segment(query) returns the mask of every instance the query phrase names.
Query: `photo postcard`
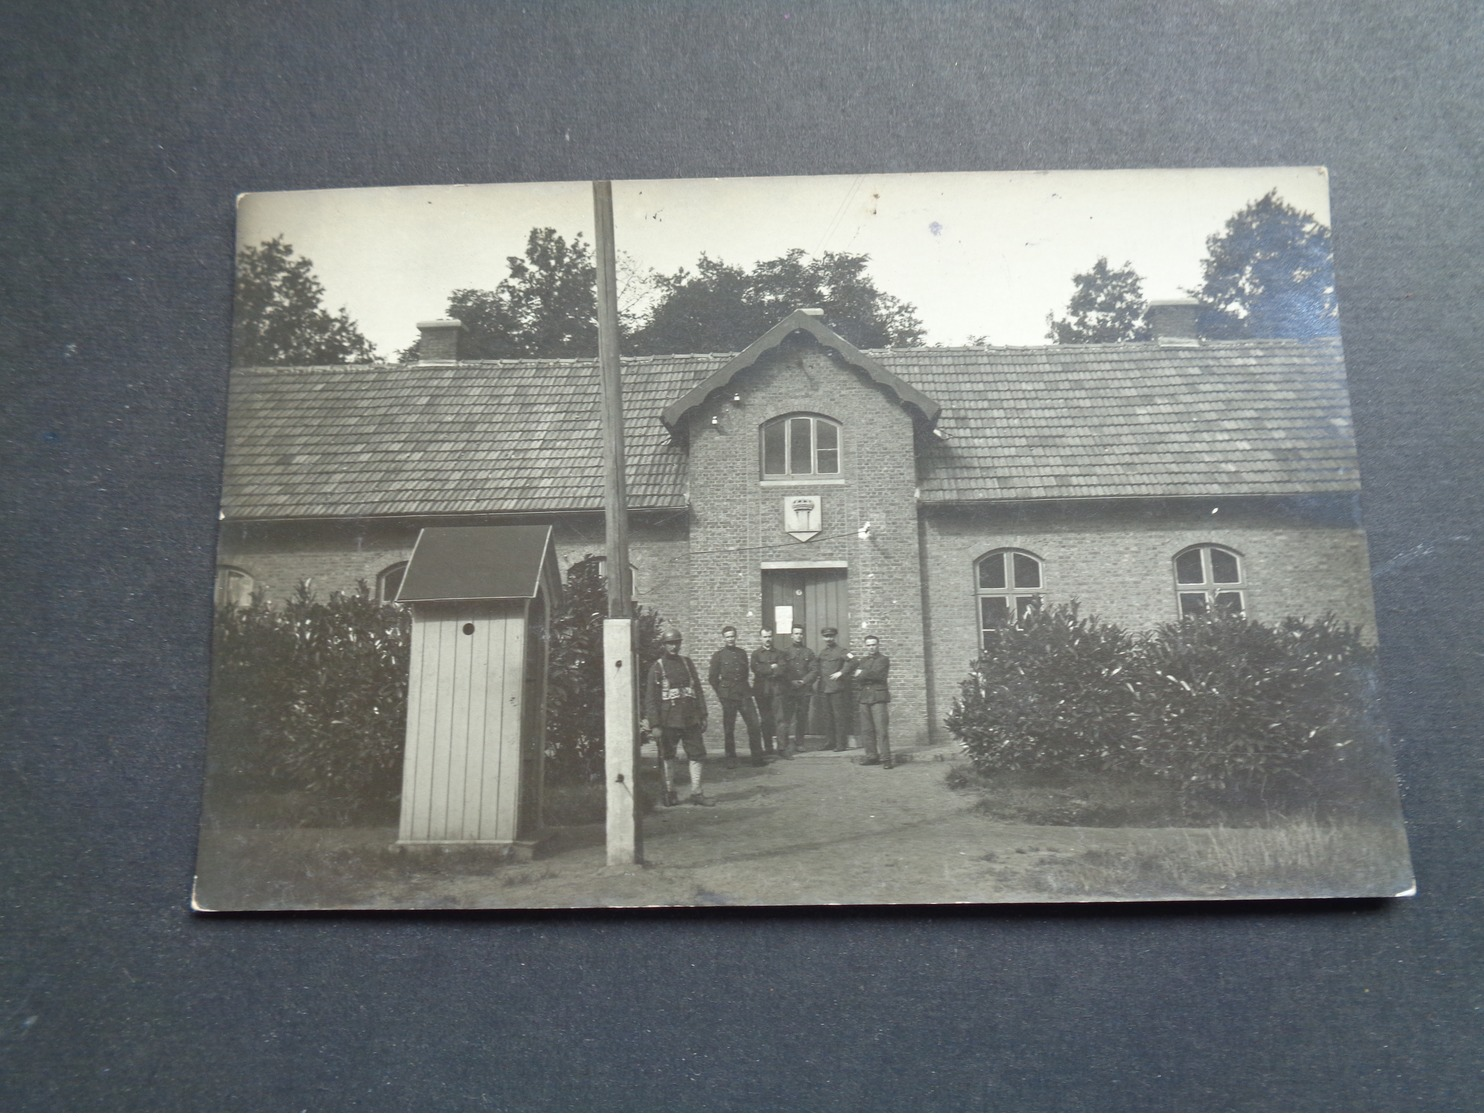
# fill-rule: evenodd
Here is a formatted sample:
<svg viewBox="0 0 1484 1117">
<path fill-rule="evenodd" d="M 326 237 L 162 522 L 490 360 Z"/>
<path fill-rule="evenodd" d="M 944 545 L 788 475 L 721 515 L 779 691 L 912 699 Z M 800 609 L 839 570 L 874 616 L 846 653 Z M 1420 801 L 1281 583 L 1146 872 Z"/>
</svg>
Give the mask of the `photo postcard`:
<svg viewBox="0 0 1484 1117">
<path fill-rule="evenodd" d="M 240 198 L 206 774 L 194 904 L 198 910 L 490 909 L 995 903 L 1402 896 L 1414 888 L 1377 679 L 1377 636 L 1346 380 L 1325 169 L 1295 168 L 975 173 L 409 187 L 248 194 Z"/>
</svg>

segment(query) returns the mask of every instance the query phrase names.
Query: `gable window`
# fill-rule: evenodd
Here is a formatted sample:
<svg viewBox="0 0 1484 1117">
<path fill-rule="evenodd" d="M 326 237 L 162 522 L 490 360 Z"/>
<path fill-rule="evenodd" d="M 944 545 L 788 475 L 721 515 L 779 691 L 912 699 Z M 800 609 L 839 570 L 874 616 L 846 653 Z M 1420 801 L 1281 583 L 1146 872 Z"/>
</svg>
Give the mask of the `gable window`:
<svg viewBox="0 0 1484 1117">
<path fill-rule="evenodd" d="M 793 415 L 772 420 L 762 426 L 762 476 L 768 479 L 821 476 L 838 476 L 840 472 L 841 429 L 839 424 L 823 417 L 808 415 Z"/>
<path fill-rule="evenodd" d="M 254 580 L 246 571 L 230 566 L 219 566 L 217 570 L 214 594 L 214 603 L 217 609 L 226 607 L 239 608 L 250 606 L 255 585 Z"/>
<path fill-rule="evenodd" d="M 1182 618 L 1218 614 L 1239 616 L 1245 613 L 1245 588 L 1239 556 L 1233 551 L 1214 545 L 1203 545 L 1185 549 L 1175 557 L 1174 566 L 1179 613 Z"/>
<path fill-rule="evenodd" d="M 1042 561 L 1030 554 L 1016 549 L 991 552 L 976 562 L 976 587 L 980 626 L 982 635 L 1020 620 L 1040 602 L 1043 588 Z"/>
<path fill-rule="evenodd" d="M 383 570 L 377 575 L 376 584 L 376 594 L 378 602 L 385 604 L 394 603 L 399 591 L 407 569 L 408 563 L 404 561 L 392 565 Z"/>
</svg>

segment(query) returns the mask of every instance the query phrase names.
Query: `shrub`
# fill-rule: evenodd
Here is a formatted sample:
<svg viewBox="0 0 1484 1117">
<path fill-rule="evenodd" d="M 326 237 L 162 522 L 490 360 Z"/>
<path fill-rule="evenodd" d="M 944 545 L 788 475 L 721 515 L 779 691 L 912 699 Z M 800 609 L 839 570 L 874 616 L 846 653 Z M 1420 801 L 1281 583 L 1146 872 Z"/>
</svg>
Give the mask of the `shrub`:
<svg viewBox="0 0 1484 1117">
<path fill-rule="evenodd" d="M 270 610 L 259 596 L 246 608 L 224 608 L 216 615 L 211 710 L 213 784 L 222 784 L 211 806 L 218 813 L 247 790 L 307 793 L 290 812 L 298 822 L 395 821 L 405 740 L 411 619 L 405 607 L 377 603 L 363 581 L 354 594 L 332 593 L 326 603 L 318 602 L 306 579 L 282 610 Z M 606 612 L 606 587 L 591 554 L 570 567 L 563 600 L 550 619 L 548 695 L 546 710 L 546 776 L 549 782 L 572 784 L 602 779 L 604 717 L 601 625 Z M 658 616 L 635 607 L 640 671 L 658 657 Z"/>
<path fill-rule="evenodd" d="M 398 797 L 406 715 L 410 621 L 404 608 L 376 603 L 364 581 L 353 594 L 332 593 L 327 602 L 318 602 L 306 580 L 280 612 L 266 608 L 260 598 L 247 608 L 223 608 L 216 616 L 211 716 L 213 738 L 229 743 L 230 761 L 222 774 L 240 781 L 304 790 L 315 794 L 314 820 L 365 810 L 382 817 Z"/>
<path fill-rule="evenodd" d="M 1137 728 L 1130 740 L 1141 765 L 1167 778 L 1210 790 L 1277 791 L 1318 782 L 1333 783 L 1343 750 L 1375 735 L 1368 723 L 1367 687 L 1373 676 L 1374 652 L 1362 642 L 1359 629 L 1327 616 L 1311 622 L 1290 618 L 1271 626 L 1244 617 L 1212 616 L 1162 625 L 1141 644 L 1138 666 Z"/>
<path fill-rule="evenodd" d="M 1167 624 L 1134 639 L 1115 626 L 1079 618 L 1075 604 L 1033 610 L 1016 625 L 992 632 L 946 721 L 977 770 L 1081 773 L 1144 770 L 1189 793 L 1224 795 L 1235 803 L 1286 807 L 1325 796 L 1334 802 L 1379 794 L 1387 783 L 1380 769 L 1379 730 L 1374 722 L 1374 655 L 1357 628 L 1328 616 L 1312 621 L 1289 618 L 1274 626 L 1246 618 L 1214 615 Z"/>
<path fill-rule="evenodd" d="M 1079 616 L 1076 602 L 1032 609 L 1017 624 L 990 631 L 982 652 L 945 721 L 977 768 L 1005 770 L 1114 767 L 1127 761 L 1126 748 L 1134 697 L 1125 681 L 1134 641 L 1117 626 Z"/>
</svg>

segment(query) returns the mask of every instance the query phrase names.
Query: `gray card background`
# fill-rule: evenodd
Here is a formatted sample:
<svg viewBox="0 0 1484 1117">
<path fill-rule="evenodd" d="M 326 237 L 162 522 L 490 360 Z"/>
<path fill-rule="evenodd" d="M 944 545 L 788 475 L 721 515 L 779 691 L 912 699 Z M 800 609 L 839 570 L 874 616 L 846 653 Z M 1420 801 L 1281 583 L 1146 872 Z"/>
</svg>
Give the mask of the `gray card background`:
<svg viewBox="0 0 1484 1117">
<path fill-rule="evenodd" d="M 0 1108 L 213 1109 L 1474 1109 L 1482 1106 L 1480 952 L 1481 493 L 1481 104 L 1484 10 L 1472 2 L 720 3 L 11 3 L 0 15 L 0 315 L 0 376 L 4 376 L 4 701 Z M 1325 163 L 1330 168 L 1342 313 L 1375 574 L 1386 688 L 1421 894 L 1405 902 L 839 911 L 201 917 L 188 910 L 203 757 L 213 536 L 222 452 L 235 191 L 412 183 L 892 171 Z"/>
</svg>

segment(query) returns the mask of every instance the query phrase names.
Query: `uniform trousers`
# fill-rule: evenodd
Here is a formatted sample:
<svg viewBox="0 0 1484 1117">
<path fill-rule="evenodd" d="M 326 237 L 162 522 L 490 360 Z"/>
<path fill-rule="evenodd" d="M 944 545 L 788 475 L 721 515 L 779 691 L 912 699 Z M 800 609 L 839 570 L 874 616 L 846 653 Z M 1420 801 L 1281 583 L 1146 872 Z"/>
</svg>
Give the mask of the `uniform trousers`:
<svg viewBox="0 0 1484 1117">
<path fill-rule="evenodd" d="M 720 698 L 724 737 L 724 755 L 732 759 L 736 754 L 734 730 L 737 715 L 740 713 L 747 729 L 750 754 L 755 759 L 761 756 L 761 741 L 758 711 L 751 696 L 738 699 Z"/>
<path fill-rule="evenodd" d="M 878 758 L 889 762 L 892 758 L 889 734 L 889 702 L 863 703 L 858 706 L 859 721 L 858 730 L 867 759 Z"/>
<path fill-rule="evenodd" d="M 808 727 L 809 711 L 813 695 L 811 691 L 801 688 L 789 692 L 786 697 L 786 710 L 785 717 L 781 726 L 780 743 L 786 742 L 792 729 L 794 737 L 794 748 L 801 751 L 804 746 L 804 738 Z"/>
<path fill-rule="evenodd" d="M 836 692 L 821 695 L 821 706 L 825 721 L 824 732 L 826 739 L 826 748 L 838 751 L 847 748 L 850 727 L 851 695 L 848 690 L 843 689 Z"/>
<path fill-rule="evenodd" d="M 759 693 L 757 702 L 761 723 L 761 731 L 765 748 L 771 750 L 773 742 L 786 734 L 787 716 L 787 703 L 785 694 L 780 691 L 773 693 Z"/>
</svg>

